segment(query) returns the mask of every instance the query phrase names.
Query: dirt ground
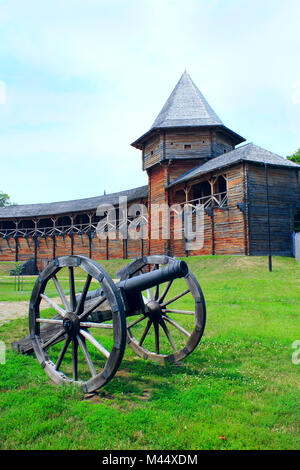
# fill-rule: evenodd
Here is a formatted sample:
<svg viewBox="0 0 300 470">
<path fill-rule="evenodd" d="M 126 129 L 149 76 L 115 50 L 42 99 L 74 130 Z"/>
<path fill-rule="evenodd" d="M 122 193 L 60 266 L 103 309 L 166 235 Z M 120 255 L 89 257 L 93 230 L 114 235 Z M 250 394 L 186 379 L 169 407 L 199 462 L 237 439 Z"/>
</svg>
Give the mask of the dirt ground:
<svg viewBox="0 0 300 470">
<path fill-rule="evenodd" d="M 19 318 L 24 318 L 28 316 L 28 312 L 29 302 L 27 301 L 10 302 L 8 301 L 0 301 L 0 326 L 12 320 Z M 41 309 L 49 308 L 49 305 L 45 301 L 41 301 Z M 59 304 L 62 302 L 59 298 L 56 298 L 51 300 L 53 300 Z"/>
</svg>

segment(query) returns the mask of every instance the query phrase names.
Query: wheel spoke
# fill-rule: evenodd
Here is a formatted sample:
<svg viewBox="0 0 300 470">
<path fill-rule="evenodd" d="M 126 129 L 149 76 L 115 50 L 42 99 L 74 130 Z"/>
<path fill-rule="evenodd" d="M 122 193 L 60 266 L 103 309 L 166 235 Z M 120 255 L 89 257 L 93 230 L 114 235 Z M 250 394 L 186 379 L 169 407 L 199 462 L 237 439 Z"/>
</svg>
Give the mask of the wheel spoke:
<svg viewBox="0 0 300 470">
<path fill-rule="evenodd" d="M 113 329 L 113 324 L 102 323 L 90 322 L 80 322 L 80 327 L 85 328 L 96 328 L 109 329 Z"/>
<path fill-rule="evenodd" d="M 156 354 L 159 354 L 159 326 L 158 322 L 154 321 L 156 322 L 153 322 L 155 334 L 155 348 Z"/>
<path fill-rule="evenodd" d="M 195 315 L 195 312 L 183 310 L 169 309 L 162 309 L 162 312 L 165 313 L 173 313 L 187 315 Z"/>
<path fill-rule="evenodd" d="M 73 376 L 73 380 L 76 381 L 78 380 L 78 342 L 77 337 L 74 337 L 72 341 L 72 358 Z"/>
<path fill-rule="evenodd" d="M 153 295 L 151 290 L 149 289 L 146 290 L 147 294 L 147 298 L 148 297 L 147 301 L 152 300 L 153 300 Z"/>
<path fill-rule="evenodd" d="M 54 283 L 58 293 L 64 306 L 67 311 L 70 311 L 70 307 L 69 303 L 66 298 L 64 294 L 61 286 L 55 274 L 52 277 Z"/>
<path fill-rule="evenodd" d="M 191 336 L 189 332 L 187 331 L 181 326 L 173 320 L 168 317 L 164 316 L 162 318 L 167 321 L 181 332 L 188 337 L 190 337 Z"/>
<path fill-rule="evenodd" d="M 160 324 L 163 330 L 167 337 L 169 342 L 171 345 L 174 352 L 178 351 L 177 350 L 176 346 L 168 329 L 163 319 L 161 318 Z"/>
<path fill-rule="evenodd" d="M 77 335 L 77 339 L 80 347 L 83 353 L 85 359 L 90 371 L 92 376 L 96 376 L 96 372 L 93 364 L 86 346 L 85 338 L 81 338 L 80 335 Z"/>
<path fill-rule="evenodd" d="M 56 371 L 57 369 L 58 371 L 60 366 L 67 349 L 71 340 L 68 336 L 65 341 L 62 348 L 60 353 L 56 364 L 55 367 Z"/>
<path fill-rule="evenodd" d="M 80 330 L 80 334 L 83 336 L 92 344 L 107 358 L 109 358 L 110 354 L 88 331 L 81 329 Z"/>
<path fill-rule="evenodd" d="M 127 328 L 131 328 L 133 326 L 137 324 L 146 318 L 146 317 L 144 314 L 143 316 L 129 324 L 128 326 L 127 324 Z"/>
<path fill-rule="evenodd" d="M 93 303 L 87 307 L 87 309 L 82 312 L 79 316 L 79 318 L 80 320 L 87 316 L 91 313 L 98 307 L 107 300 L 105 295 L 104 297 L 99 298 Z"/>
<path fill-rule="evenodd" d="M 45 349 L 49 346 L 51 345 L 59 339 L 60 337 L 65 335 L 65 331 L 63 330 L 61 330 L 59 331 L 45 343 L 42 345 L 43 349 Z"/>
<path fill-rule="evenodd" d="M 145 329 L 141 338 L 139 342 L 140 347 L 143 343 L 148 333 L 152 323 L 153 322 L 149 319 Z"/>
<path fill-rule="evenodd" d="M 53 308 L 63 317 L 65 316 L 66 312 L 66 311 L 57 305 L 56 302 L 55 302 L 44 294 L 40 294 L 40 297 L 44 300 Z"/>
<path fill-rule="evenodd" d="M 172 298 L 161 304 L 161 308 L 162 308 L 177 300 L 190 292 L 190 289 L 187 289 L 183 291 Z"/>
<path fill-rule="evenodd" d="M 38 318 L 37 317 L 36 322 L 41 323 L 58 324 L 62 325 L 63 324 L 63 320 L 51 319 L 42 318 Z"/>
<path fill-rule="evenodd" d="M 75 287 L 74 274 L 74 270 L 73 266 L 69 266 L 69 275 L 70 293 L 70 308 L 72 312 L 75 312 L 77 303 L 76 300 Z"/>
<path fill-rule="evenodd" d="M 169 280 L 165 287 L 161 295 L 158 299 L 159 304 L 160 303 L 163 302 L 163 301 L 169 290 L 173 281 L 172 279 L 170 282 Z"/>
<path fill-rule="evenodd" d="M 76 311 L 76 315 L 80 315 L 83 311 L 84 307 L 84 304 L 92 278 L 93 277 L 88 274 L 82 293 L 81 293 L 79 301 L 77 305 Z"/>
</svg>

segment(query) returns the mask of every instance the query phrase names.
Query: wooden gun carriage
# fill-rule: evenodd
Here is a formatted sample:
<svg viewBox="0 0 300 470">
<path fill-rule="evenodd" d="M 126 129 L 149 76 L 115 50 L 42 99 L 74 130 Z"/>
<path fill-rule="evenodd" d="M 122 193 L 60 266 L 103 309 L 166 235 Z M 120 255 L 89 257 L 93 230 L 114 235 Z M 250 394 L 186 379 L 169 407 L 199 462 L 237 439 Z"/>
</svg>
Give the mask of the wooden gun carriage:
<svg viewBox="0 0 300 470">
<path fill-rule="evenodd" d="M 92 393 L 110 381 L 118 370 L 124 354 L 126 342 L 138 356 L 163 364 L 181 361 L 196 348 L 203 334 L 206 319 L 205 302 L 200 286 L 185 262 L 163 255 L 153 255 L 134 260 L 116 273 L 114 281 L 99 264 L 83 256 L 63 256 L 50 261 L 46 267 L 39 275 L 32 292 L 29 307 L 29 336 L 13 344 L 13 348 L 23 353 L 34 352 L 45 372 L 54 383 L 73 382 L 80 384 L 85 393 Z M 78 276 L 75 282 L 75 269 L 84 272 L 83 287 L 78 288 Z M 51 285 L 55 288 L 59 301 L 46 295 Z M 41 300 L 51 309 L 41 309 Z M 177 308 L 178 303 L 183 304 L 188 308 Z M 64 294 L 67 289 L 69 297 Z"/>
</svg>

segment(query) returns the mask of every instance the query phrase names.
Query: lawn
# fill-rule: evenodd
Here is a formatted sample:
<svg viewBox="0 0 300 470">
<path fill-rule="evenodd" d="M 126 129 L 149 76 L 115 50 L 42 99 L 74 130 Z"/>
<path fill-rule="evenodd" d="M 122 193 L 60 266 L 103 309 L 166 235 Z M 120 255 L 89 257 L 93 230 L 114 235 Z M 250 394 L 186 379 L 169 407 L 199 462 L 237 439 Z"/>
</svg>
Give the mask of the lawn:
<svg viewBox="0 0 300 470">
<path fill-rule="evenodd" d="M 9 343 L 28 333 L 27 320 L 22 318 L 0 326 L 0 338 L 7 346 L 6 363 L 0 365 L 0 449 L 155 449 L 181 450 L 210 449 L 299 449 L 300 397 L 299 393 L 300 365 L 292 364 L 293 342 L 300 339 L 300 265 L 292 258 L 273 257 L 273 272 L 269 273 L 266 257 L 242 257 L 208 256 L 185 259 L 203 289 L 207 307 L 207 321 L 204 335 L 197 349 L 179 365 L 162 366 L 137 358 L 128 346 L 119 373 L 96 395 L 86 398 L 80 390 L 72 386 L 53 386 L 33 356 L 23 356 L 11 351 Z M 34 278 L 25 279 L 23 292 L 15 292 L 13 278 L 6 277 L 7 268 L 0 265 L 0 301 L 29 300 Z M 100 262 L 111 275 L 126 261 L 115 260 Z M 60 280 L 65 291 L 67 286 L 61 276 Z M 50 289 L 48 295 L 53 296 L 58 294 Z"/>
</svg>

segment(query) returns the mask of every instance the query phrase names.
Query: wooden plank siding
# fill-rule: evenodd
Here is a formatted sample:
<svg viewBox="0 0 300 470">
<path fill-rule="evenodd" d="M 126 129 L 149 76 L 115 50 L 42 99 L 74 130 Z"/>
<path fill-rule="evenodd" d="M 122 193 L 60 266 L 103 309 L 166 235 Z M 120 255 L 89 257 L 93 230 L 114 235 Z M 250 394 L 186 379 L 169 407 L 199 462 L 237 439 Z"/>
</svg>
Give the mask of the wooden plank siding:
<svg viewBox="0 0 300 470">
<path fill-rule="evenodd" d="M 177 131 L 169 131 L 166 133 L 165 154 L 165 158 L 169 159 L 184 158 L 202 158 L 207 159 L 208 156 L 211 156 L 211 147 L 210 134 L 209 130 L 197 131 L 194 130 L 188 131 L 187 130 L 183 131 L 178 129 Z M 192 147 L 189 149 L 185 148 L 186 145 L 190 145 Z"/>
<path fill-rule="evenodd" d="M 0 260 L 3 261 L 15 261 L 16 253 L 16 247 L 15 240 L 11 238 L 12 239 L 6 240 L 0 237 Z"/>
<path fill-rule="evenodd" d="M 203 249 L 196 252 L 191 252 L 190 255 L 213 254 L 221 254 L 225 255 L 240 254 L 247 254 L 247 235 L 245 225 L 245 216 L 238 206 L 238 204 L 243 204 L 245 197 L 243 186 L 244 174 L 243 166 L 241 164 L 226 170 L 214 172 L 213 177 L 226 174 L 227 182 L 228 205 L 224 208 L 212 207 L 208 214 L 205 215 L 204 230 L 205 240 Z"/>
<path fill-rule="evenodd" d="M 221 255 L 268 255 L 268 235 L 265 166 L 248 162 L 235 164 L 178 184 L 168 190 L 168 184 L 195 166 L 195 160 L 185 160 L 165 160 L 148 169 L 148 198 L 132 200 L 129 204 L 144 203 L 148 208 L 148 240 L 122 240 L 117 232 L 116 239 L 100 239 L 95 235 L 91 239 L 87 233 L 50 237 L 38 237 L 37 242 L 31 236 L 5 239 L 0 237 L 0 261 L 25 261 L 36 258 L 38 270 L 44 267 L 47 261 L 57 256 L 79 254 L 98 260 L 105 259 L 130 259 L 151 254 L 163 253 L 174 256 L 223 254 Z M 227 192 L 228 202 L 221 208 L 217 206 L 208 207 L 204 215 L 204 243 L 201 249 L 187 250 L 184 234 L 179 239 L 174 222 L 174 213 L 170 213 L 170 239 L 162 239 L 163 219 L 161 215 L 155 231 L 152 210 L 152 204 L 166 204 L 170 207 L 174 204 L 182 204 L 193 199 L 196 192 L 192 187 L 210 179 L 212 183 L 220 175 L 224 176 L 227 182 Z M 271 167 L 268 171 L 271 238 L 271 248 L 274 255 L 292 256 L 292 234 L 294 227 L 294 218 L 299 192 L 298 171 L 291 169 Z M 65 214 L 64 220 L 75 220 L 76 214 Z M 217 192 L 218 184 L 213 186 Z M 11 227 L 15 226 L 12 220 Z"/>
<path fill-rule="evenodd" d="M 67 234 L 63 236 L 56 234 L 54 238 L 48 236 L 45 238 L 38 236 L 36 243 L 36 251 L 34 239 L 30 236 L 26 238 L 20 237 L 16 239 L 11 237 L 7 240 L 0 238 L 0 261 L 16 261 L 24 262 L 36 258 L 37 268 L 40 270 L 44 268 L 48 260 L 65 255 L 82 255 L 96 260 L 107 259 L 117 259 L 134 258 L 137 256 L 142 256 L 148 253 L 148 240 L 122 240 L 117 230 L 116 235 L 116 239 L 99 239 L 95 234 L 91 239 L 85 232 L 81 235 L 74 233 L 71 236 Z M 140 198 L 129 202 L 133 204 L 141 203 L 147 205 L 147 199 Z M 64 216 L 71 220 L 74 214 L 68 214 Z"/>
<path fill-rule="evenodd" d="M 163 158 L 163 140 L 161 135 L 160 134 L 155 136 L 146 143 L 144 148 L 143 157 L 143 169 L 146 169 L 160 162 Z"/>
<path fill-rule="evenodd" d="M 217 156 L 230 151 L 234 149 L 236 147 L 235 146 L 232 140 L 228 137 L 222 134 L 218 133 L 216 133 L 215 145 L 215 149 L 216 155 Z"/>
<path fill-rule="evenodd" d="M 167 164 L 160 164 L 148 170 L 149 181 L 148 200 L 148 238 L 149 242 L 148 249 L 149 254 L 167 253 L 169 241 L 162 239 L 162 216 L 159 217 L 157 228 L 154 225 L 153 218 L 153 205 L 168 204 L 168 197 L 165 188 L 168 182 L 168 168 Z"/>
<path fill-rule="evenodd" d="M 168 183 L 170 183 L 183 174 L 192 169 L 195 168 L 195 161 L 193 160 L 188 160 L 189 159 L 182 161 L 183 160 L 176 161 L 176 160 L 171 163 L 169 163 L 168 170 Z"/>
<path fill-rule="evenodd" d="M 244 167 L 240 164 L 223 171 L 217 171 L 210 175 L 206 175 L 189 182 L 186 185 L 182 184 L 172 188 L 170 198 L 171 204 L 178 202 L 183 202 L 182 198 L 184 190 L 188 191 L 187 200 L 192 199 L 193 190 L 193 186 L 208 180 L 209 176 L 215 178 L 220 175 L 225 175 L 227 179 L 227 186 L 228 204 L 225 208 L 212 207 L 208 208 L 204 215 L 204 243 L 202 248 L 198 250 L 191 250 L 187 253 L 185 249 L 185 245 L 184 240 L 175 240 L 173 232 L 171 235 L 171 251 L 175 256 L 219 254 L 247 254 L 248 240 L 247 222 L 245 213 L 240 208 L 245 204 Z M 174 227 L 174 223 L 171 218 L 171 227 Z"/>
<path fill-rule="evenodd" d="M 297 198 L 299 198 L 298 180 L 297 171 L 289 169 L 281 168 L 268 167 L 269 205 L 269 209 L 271 236 L 271 249 L 273 254 L 283 256 L 292 256 L 292 234 L 294 226 L 294 217 L 296 210 Z M 250 255 L 267 255 L 269 250 L 268 241 L 267 199 L 265 167 L 261 165 L 258 165 L 247 163 L 247 173 L 249 217 L 250 251 Z"/>
<path fill-rule="evenodd" d="M 179 129 L 169 129 L 154 135 L 144 144 L 143 155 L 143 169 L 147 170 L 153 166 L 165 160 L 175 161 L 176 159 L 183 160 L 193 159 L 195 167 L 195 160 L 201 160 L 205 161 L 213 157 L 220 155 L 233 149 L 234 145 L 233 141 L 227 136 L 219 132 L 214 132 L 207 128 L 186 130 Z"/>
</svg>

